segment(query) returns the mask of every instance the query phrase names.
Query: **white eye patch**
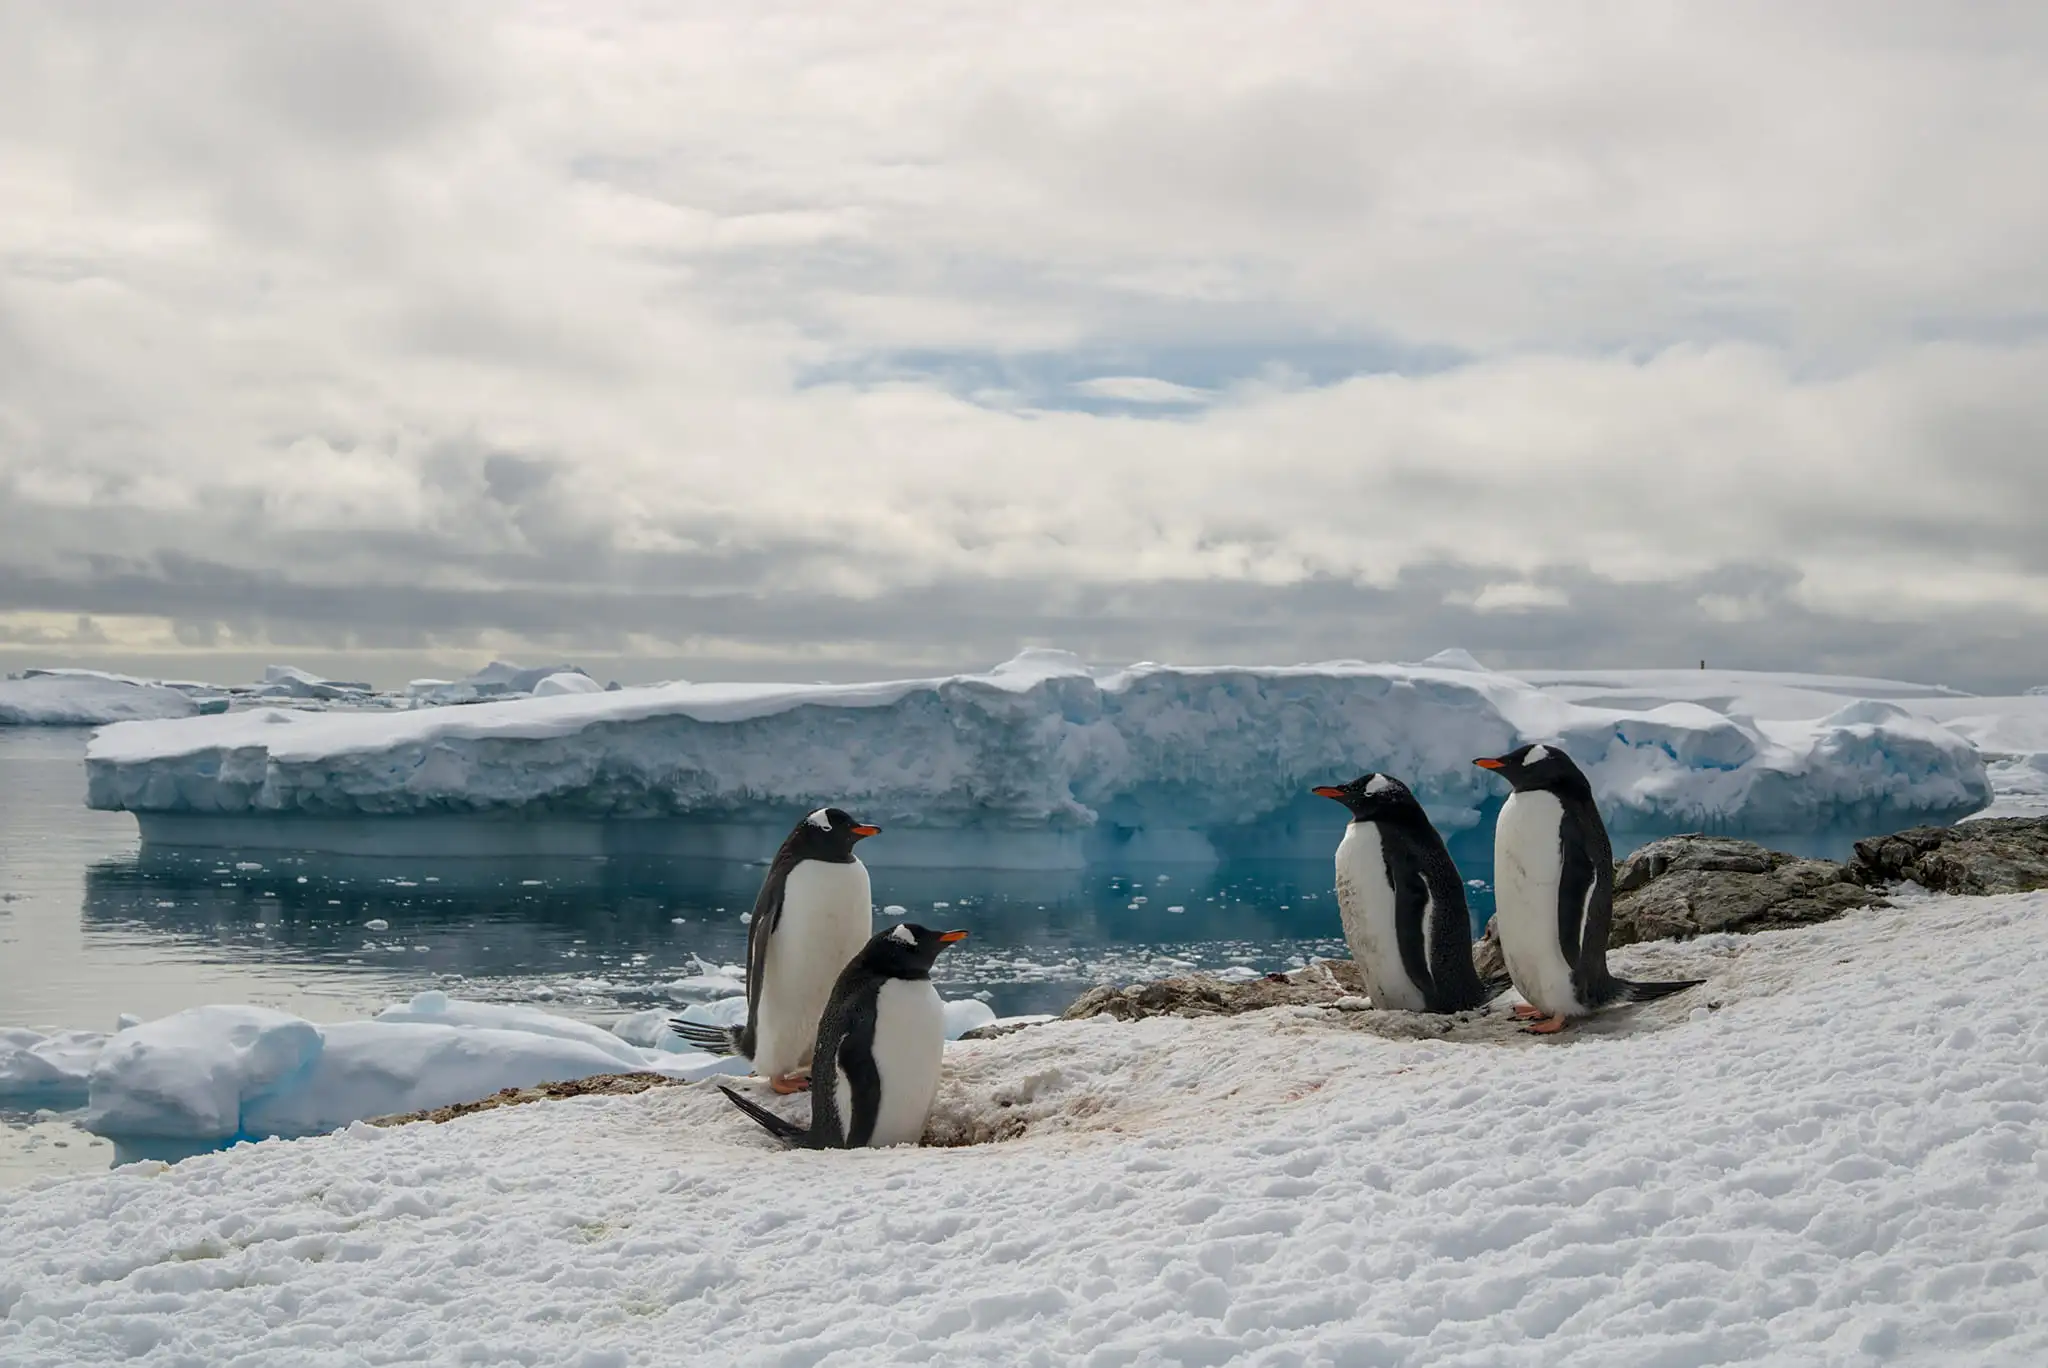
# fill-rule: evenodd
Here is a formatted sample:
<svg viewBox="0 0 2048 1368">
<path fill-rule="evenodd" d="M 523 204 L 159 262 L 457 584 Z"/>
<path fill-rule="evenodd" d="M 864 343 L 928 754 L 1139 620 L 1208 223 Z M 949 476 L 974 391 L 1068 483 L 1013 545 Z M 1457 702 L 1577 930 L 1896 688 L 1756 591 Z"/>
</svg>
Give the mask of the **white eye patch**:
<svg viewBox="0 0 2048 1368">
<path fill-rule="evenodd" d="M 889 938 L 902 944 L 915 946 L 916 938 L 906 925 L 898 924 L 887 933 Z"/>
<path fill-rule="evenodd" d="M 832 825 L 827 809 L 818 809 L 810 814 L 806 819 L 809 824 L 819 829 L 829 831 Z"/>
<path fill-rule="evenodd" d="M 1531 749 L 1524 758 L 1523 765 L 1533 765 L 1541 762 L 1549 757 L 1550 752 L 1545 746 L 1538 744 Z"/>
<path fill-rule="evenodd" d="M 1375 774 L 1363 791 L 1366 795 L 1375 795 L 1389 791 L 1394 787 L 1393 781 L 1383 774 Z"/>
</svg>

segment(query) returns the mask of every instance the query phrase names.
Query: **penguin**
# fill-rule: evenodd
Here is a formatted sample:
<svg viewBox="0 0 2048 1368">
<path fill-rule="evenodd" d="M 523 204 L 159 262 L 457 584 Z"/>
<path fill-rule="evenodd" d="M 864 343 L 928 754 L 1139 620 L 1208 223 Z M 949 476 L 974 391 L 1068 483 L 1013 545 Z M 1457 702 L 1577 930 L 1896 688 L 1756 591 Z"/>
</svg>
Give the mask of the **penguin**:
<svg viewBox="0 0 2048 1368">
<path fill-rule="evenodd" d="M 1483 984 L 1472 963 L 1470 918 L 1463 885 L 1446 847 L 1413 793 L 1398 778 L 1369 772 L 1342 786 L 1317 786 L 1312 793 L 1343 803 L 1353 816 L 1335 854 L 1335 884 L 1345 937 L 1374 1007 L 1413 1012 L 1448 1013 L 1475 1009 L 1505 989 L 1507 983 Z"/>
<path fill-rule="evenodd" d="M 812 1113 L 808 1128 L 800 1127 L 726 1087 L 719 1088 L 732 1103 L 785 1144 L 816 1149 L 875 1147 L 917 1143 L 921 1139 L 937 1088 L 945 1042 L 943 1007 L 928 974 L 939 952 L 968 935 L 965 930 L 936 931 L 904 922 L 874 936 L 838 977 L 820 1021 L 816 1037 Z"/>
<path fill-rule="evenodd" d="M 748 1012 L 745 1024 L 736 1029 L 671 1018 L 670 1028 L 701 1050 L 745 1056 L 778 1094 L 805 1089 L 819 1020 L 838 975 L 861 949 L 872 931 L 872 898 L 868 870 L 853 852 L 856 842 L 879 833 L 880 827 L 860 823 L 838 806 L 817 809 L 798 822 L 779 848 L 755 900 L 751 918 L 746 983 Z"/>
<path fill-rule="evenodd" d="M 1514 788 L 1497 818 L 1495 841 L 1496 918 L 1505 963 L 1515 987 L 1527 1001 L 1514 1014 L 1533 1021 L 1524 1029 L 1533 1034 L 1556 1034 L 1569 1022 L 1616 1003 L 1651 1001 L 1694 987 L 1705 980 L 1634 982 L 1611 976 L 1605 960 L 1614 898 L 1612 848 L 1586 776 L 1559 746 L 1538 743 L 1472 762 L 1505 778 Z"/>
</svg>

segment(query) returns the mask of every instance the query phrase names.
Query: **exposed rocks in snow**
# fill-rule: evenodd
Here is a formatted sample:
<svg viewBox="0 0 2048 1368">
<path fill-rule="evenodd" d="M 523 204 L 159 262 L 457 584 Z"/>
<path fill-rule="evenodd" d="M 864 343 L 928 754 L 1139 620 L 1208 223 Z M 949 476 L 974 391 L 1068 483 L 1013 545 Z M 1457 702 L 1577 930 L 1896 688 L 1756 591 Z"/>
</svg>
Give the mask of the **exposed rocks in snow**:
<svg viewBox="0 0 2048 1368">
<path fill-rule="evenodd" d="M 1615 867 L 1615 905 L 1608 945 L 1619 946 L 1653 940 L 1686 938 L 1709 932 L 1745 932 L 1830 921 L 1848 911 L 1883 902 L 1875 892 L 1853 879 L 1849 868 L 1832 861 L 1796 857 L 1744 840 L 1696 834 L 1665 838 L 1637 849 Z"/>
<path fill-rule="evenodd" d="M 1869 885 L 1909 880 L 1936 892 L 1959 894 L 1991 894 L 2023 892 L 2048 887 L 2048 818 L 2005 818 L 1967 822 L 1948 828 L 1922 827 L 1857 842 L 1853 875 Z"/>
<path fill-rule="evenodd" d="M 1231 1015 L 1280 1006 L 1323 1006 L 1365 992 L 1356 966 L 1348 961 L 1317 960 L 1302 969 L 1234 982 L 1201 973 L 1120 987 L 1107 984 L 1087 991 L 1064 1013 L 1062 1019 L 1072 1020 L 1104 1015 L 1126 1021 L 1155 1016 L 1189 1017 Z"/>
<path fill-rule="evenodd" d="M 408 1113 L 369 1119 L 368 1124 L 384 1128 L 420 1122 L 439 1123 L 480 1112 L 529 1103 L 587 1096 L 626 1096 L 646 1091 L 652 1088 L 681 1085 L 685 1080 L 648 1072 L 600 1075 L 521 1088 L 509 1087 L 477 1100 Z"/>
</svg>

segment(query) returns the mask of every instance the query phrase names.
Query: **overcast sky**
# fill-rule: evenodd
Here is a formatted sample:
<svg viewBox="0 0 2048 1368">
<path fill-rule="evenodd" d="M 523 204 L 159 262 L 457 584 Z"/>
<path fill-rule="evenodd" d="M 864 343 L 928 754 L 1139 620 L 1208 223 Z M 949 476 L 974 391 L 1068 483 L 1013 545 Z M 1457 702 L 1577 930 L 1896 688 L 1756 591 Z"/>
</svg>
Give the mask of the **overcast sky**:
<svg viewBox="0 0 2048 1368">
<path fill-rule="evenodd" d="M 1243 4 L 1161 0 L 1060 3 L 46 4 L 0 0 L 0 665 L 75 662 L 239 679 L 268 658 L 397 678 L 511 658 L 583 660 L 598 674 L 838 678 L 994 662 L 1024 644 L 1064 645 L 1106 662 L 1409 659 L 1461 644 L 1492 664 L 1718 664 L 1879 672 L 1989 690 L 2048 679 L 2048 6 L 2022 3 Z"/>
</svg>

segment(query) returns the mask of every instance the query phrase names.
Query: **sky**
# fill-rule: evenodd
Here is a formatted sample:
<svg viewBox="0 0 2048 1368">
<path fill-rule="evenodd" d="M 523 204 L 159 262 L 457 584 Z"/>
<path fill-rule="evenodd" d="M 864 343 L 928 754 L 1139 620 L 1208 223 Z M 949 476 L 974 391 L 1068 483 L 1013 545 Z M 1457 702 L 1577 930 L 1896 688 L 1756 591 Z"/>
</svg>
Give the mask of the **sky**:
<svg viewBox="0 0 2048 1368">
<path fill-rule="evenodd" d="M 1102 663 L 1412 660 L 1459 645 L 1493 666 L 1732 666 L 1883 674 L 1988 691 L 2048 682 L 2048 9 L 2025 3 L 1581 4 L 885 3 L 0 3 L 0 668 L 64 663 L 233 681 L 274 660 L 389 682 L 509 659 L 577 662 L 612 678 L 855 678 L 990 665 L 1026 645 L 1065 646 Z"/>
</svg>

